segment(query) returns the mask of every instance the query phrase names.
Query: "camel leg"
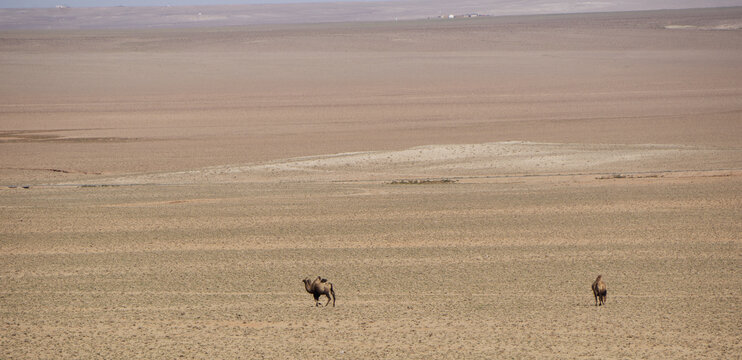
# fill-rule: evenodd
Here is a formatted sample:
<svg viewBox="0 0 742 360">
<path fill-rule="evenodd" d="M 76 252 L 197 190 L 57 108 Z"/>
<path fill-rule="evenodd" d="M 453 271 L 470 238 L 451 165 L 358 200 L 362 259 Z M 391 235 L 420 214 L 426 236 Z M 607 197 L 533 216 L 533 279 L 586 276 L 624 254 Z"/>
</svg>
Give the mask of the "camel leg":
<svg viewBox="0 0 742 360">
<path fill-rule="evenodd" d="M 319 307 L 320 305 L 319 295 L 317 294 L 314 295 L 315 303 L 315 307 Z"/>
<path fill-rule="evenodd" d="M 594 294 L 595 300 L 595 306 L 598 306 L 598 295 L 596 294 Z"/>
<path fill-rule="evenodd" d="M 329 294 L 325 294 L 325 295 L 327 298 L 327 303 L 324 305 L 325 307 L 328 306 L 331 300 L 331 298 Z"/>
</svg>

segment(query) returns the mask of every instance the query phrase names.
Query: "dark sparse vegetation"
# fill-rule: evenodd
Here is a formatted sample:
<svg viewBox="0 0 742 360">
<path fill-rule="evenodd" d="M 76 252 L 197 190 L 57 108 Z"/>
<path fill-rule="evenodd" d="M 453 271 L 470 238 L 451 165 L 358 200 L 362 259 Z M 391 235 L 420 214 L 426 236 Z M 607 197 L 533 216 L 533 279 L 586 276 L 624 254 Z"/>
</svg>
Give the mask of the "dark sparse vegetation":
<svg viewBox="0 0 742 360">
<path fill-rule="evenodd" d="M 406 185 L 411 184 L 415 185 L 426 184 L 446 184 L 455 183 L 459 180 L 445 178 L 443 179 L 409 179 L 395 180 L 390 182 L 389 184 L 397 185 L 399 184 Z"/>
<path fill-rule="evenodd" d="M 655 178 L 664 177 L 662 176 L 657 174 L 635 175 L 619 174 L 621 173 L 617 174 L 613 174 L 596 177 L 596 179 L 600 180 L 613 179 L 629 179 L 650 178 Z"/>
</svg>

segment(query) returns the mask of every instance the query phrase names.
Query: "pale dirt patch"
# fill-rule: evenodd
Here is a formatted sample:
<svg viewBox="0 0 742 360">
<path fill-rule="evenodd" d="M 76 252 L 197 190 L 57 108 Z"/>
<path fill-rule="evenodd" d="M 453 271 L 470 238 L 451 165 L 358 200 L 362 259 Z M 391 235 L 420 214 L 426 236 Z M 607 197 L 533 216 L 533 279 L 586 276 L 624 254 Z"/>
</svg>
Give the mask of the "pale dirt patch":
<svg viewBox="0 0 742 360">
<path fill-rule="evenodd" d="M 113 178 L 102 178 L 94 180 L 99 184 L 189 184 L 210 182 L 223 183 L 259 182 L 356 181 L 390 181 L 402 179 L 491 178 L 522 176 L 579 176 L 608 177 L 626 172 L 634 173 L 637 178 L 664 175 L 678 176 L 677 172 L 688 174 L 694 173 L 725 174 L 742 169 L 714 169 L 703 163 L 703 159 L 714 157 L 720 153 L 718 149 L 713 149 L 675 145 L 600 145 L 515 142 L 498 143 L 435 145 L 422 146 L 398 151 L 377 151 L 331 154 L 272 161 L 260 164 L 219 166 L 183 172 L 152 174 Z M 724 156 L 742 160 L 742 151 L 725 151 Z"/>
<path fill-rule="evenodd" d="M 704 30 L 718 30 L 725 31 L 738 30 L 742 29 L 742 23 L 723 23 L 725 24 L 720 24 L 709 26 L 685 25 L 667 25 L 663 28 L 673 30 L 687 30 L 691 29 Z"/>
</svg>

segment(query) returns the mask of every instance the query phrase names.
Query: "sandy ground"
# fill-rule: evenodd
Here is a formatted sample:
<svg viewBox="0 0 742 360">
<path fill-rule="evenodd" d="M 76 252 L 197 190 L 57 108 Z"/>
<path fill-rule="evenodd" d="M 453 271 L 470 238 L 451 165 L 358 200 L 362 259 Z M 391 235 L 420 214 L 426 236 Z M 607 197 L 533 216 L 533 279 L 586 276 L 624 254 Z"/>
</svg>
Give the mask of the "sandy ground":
<svg viewBox="0 0 742 360">
<path fill-rule="evenodd" d="M 0 33 L 0 331 L 0 358 L 426 358 L 736 358 L 742 356 L 742 72 L 742 31 L 717 28 L 742 18 L 741 9 L 471 19 L 459 21 L 292 25 L 234 28 Z M 300 280 L 319 275 L 329 278 L 337 289 L 337 307 L 316 308 Z M 590 285 L 599 273 L 608 284 L 607 306 L 595 307 Z"/>
</svg>

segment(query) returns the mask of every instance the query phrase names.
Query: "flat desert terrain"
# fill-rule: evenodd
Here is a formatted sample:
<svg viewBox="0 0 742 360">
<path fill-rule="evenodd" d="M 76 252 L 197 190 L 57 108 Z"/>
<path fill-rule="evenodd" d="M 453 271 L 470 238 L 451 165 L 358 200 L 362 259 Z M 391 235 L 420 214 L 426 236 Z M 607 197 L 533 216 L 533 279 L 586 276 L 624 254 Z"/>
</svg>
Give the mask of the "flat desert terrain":
<svg viewBox="0 0 742 360">
<path fill-rule="evenodd" d="M 561 358 L 738 358 L 742 356 L 742 70 L 742 8 L 583 14 L 227 27 L 0 32 L 0 359 L 168 358 L 219 359 L 238 358 L 428 359 Z M 301 279 L 322 275 L 336 287 L 336 307 L 316 307 Z M 596 308 L 590 284 L 601 273 L 608 289 L 607 304 Z"/>
</svg>

